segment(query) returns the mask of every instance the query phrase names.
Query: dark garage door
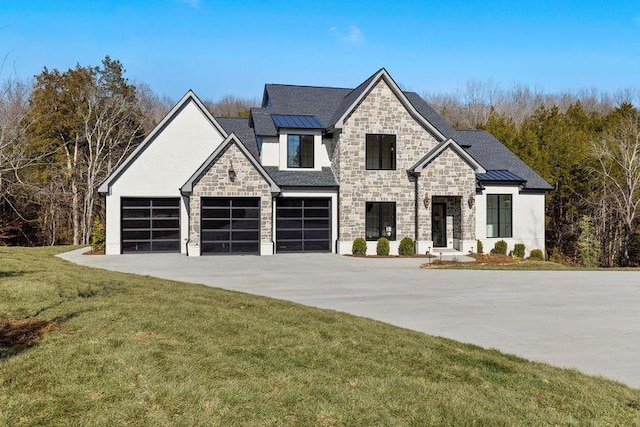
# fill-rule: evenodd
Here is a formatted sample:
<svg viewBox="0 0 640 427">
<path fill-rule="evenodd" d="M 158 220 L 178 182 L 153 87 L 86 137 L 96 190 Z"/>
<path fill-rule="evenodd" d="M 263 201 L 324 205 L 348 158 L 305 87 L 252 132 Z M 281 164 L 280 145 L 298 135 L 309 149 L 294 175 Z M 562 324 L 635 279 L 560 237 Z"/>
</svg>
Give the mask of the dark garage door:
<svg viewBox="0 0 640 427">
<path fill-rule="evenodd" d="M 331 248 L 331 199 L 322 199 L 278 198 L 276 207 L 276 244 L 277 252 L 329 252 Z"/>
<path fill-rule="evenodd" d="M 260 234 L 260 198 L 201 198 L 201 253 L 226 254 L 259 254 Z"/>
<path fill-rule="evenodd" d="M 121 228 L 122 253 L 147 252 L 180 252 L 180 213 L 179 198 L 122 198 L 121 203 Z"/>
</svg>

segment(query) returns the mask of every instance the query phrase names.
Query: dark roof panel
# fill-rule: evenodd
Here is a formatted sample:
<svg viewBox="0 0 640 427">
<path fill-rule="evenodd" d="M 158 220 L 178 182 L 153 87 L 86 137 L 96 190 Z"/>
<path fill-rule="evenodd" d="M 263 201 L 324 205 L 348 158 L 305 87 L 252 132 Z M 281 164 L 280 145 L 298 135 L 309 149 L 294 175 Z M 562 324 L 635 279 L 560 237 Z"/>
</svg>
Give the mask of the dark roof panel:
<svg viewBox="0 0 640 427">
<path fill-rule="evenodd" d="M 518 182 L 523 183 L 527 181 L 516 174 L 506 170 L 491 170 L 484 173 L 476 173 L 476 177 L 479 181 L 484 182 Z"/>
<path fill-rule="evenodd" d="M 328 167 L 324 167 L 319 171 L 314 171 L 302 170 L 298 171 L 294 170 L 279 170 L 278 167 L 264 167 L 264 168 L 278 186 L 283 187 L 337 187 L 338 183 L 332 169 Z"/>
<path fill-rule="evenodd" d="M 324 127 L 317 117 L 313 116 L 303 115 L 284 115 L 272 114 L 271 117 L 276 128 L 284 128 L 307 129 L 323 129 Z"/>
</svg>

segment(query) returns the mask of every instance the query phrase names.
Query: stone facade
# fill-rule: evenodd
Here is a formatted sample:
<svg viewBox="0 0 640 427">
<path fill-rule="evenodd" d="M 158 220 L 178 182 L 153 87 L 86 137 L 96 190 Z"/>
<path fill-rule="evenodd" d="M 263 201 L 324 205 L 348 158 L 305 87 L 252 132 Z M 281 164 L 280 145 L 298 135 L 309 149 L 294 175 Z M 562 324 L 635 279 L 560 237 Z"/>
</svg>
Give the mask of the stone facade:
<svg viewBox="0 0 640 427">
<path fill-rule="evenodd" d="M 435 137 L 412 117 L 384 80 L 381 79 L 344 122 L 342 132 L 334 135 L 333 158 L 334 171 L 339 174 L 340 190 L 340 241 L 346 245 L 356 238 L 365 236 L 365 201 L 387 201 L 396 203 L 396 236 L 397 242 L 404 237 L 414 238 L 415 214 L 414 182 L 410 181 L 407 170 L 438 143 Z M 396 134 L 396 170 L 366 170 L 365 156 L 366 150 L 366 134 Z"/>
<path fill-rule="evenodd" d="M 190 220 L 189 233 L 191 245 L 199 245 L 200 239 L 200 201 L 201 197 L 260 197 L 261 215 L 260 235 L 262 244 L 272 244 L 273 240 L 272 231 L 272 197 L 270 185 L 238 147 L 233 142 L 225 149 L 215 161 L 194 184 L 192 193 L 190 197 Z M 228 176 L 228 169 L 232 163 L 236 176 L 235 182 L 231 182 Z"/>
<path fill-rule="evenodd" d="M 433 202 L 442 201 L 447 202 L 447 214 L 448 218 L 447 231 L 447 240 L 453 239 L 470 241 L 475 239 L 476 218 L 475 205 L 469 207 L 469 198 L 472 197 L 475 203 L 476 185 L 475 173 L 472 167 L 461 158 L 451 148 L 447 148 L 423 170 L 419 179 L 419 199 L 421 203 L 419 210 L 419 240 L 426 241 L 432 241 L 431 218 Z M 425 208 L 424 201 L 426 197 L 429 201 L 428 207 Z"/>
</svg>

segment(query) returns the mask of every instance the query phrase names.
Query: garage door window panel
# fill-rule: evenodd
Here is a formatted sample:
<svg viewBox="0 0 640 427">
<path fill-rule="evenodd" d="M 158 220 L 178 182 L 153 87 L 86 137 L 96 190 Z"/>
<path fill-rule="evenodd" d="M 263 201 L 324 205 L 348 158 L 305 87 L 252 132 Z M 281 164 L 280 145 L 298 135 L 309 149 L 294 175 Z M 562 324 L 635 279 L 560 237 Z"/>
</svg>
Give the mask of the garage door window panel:
<svg viewBox="0 0 640 427">
<path fill-rule="evenodd" d="M 122 198 L 121 203 L 121 245 L 123 253 L 138 252 L 176 252 L 180 250 L 180 211 L 179 198 Z"/>
</svg>

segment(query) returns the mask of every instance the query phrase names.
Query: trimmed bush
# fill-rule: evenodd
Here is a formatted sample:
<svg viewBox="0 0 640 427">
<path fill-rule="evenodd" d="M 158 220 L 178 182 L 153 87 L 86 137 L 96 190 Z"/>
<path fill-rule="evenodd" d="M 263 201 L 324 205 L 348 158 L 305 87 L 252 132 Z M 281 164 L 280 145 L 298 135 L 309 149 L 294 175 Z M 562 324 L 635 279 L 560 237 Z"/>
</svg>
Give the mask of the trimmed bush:
<svg viewBox="0 0 640 427">
<path fill-rule="evenodd" d="M 481 240 L 477 240 L 477 252 L 478 254 L 482 254 L 483 252 L 483 244 Z"/>
<path fill-rule="evenodd" d="M 399 245 L 399 255 L 411 256 L 414 255 L 415 251 L 414 242 L 410 237 L 406 237 L 401 240 L 401 241 Z"/>
<path fill-rule="evenodd" d="M 514 244 L 513 255 L 514 256 L 518 258 L 524 258 L 525 254 L 525 245 L 520 243 Z"/>
<path fill-rule="evenodd" d="M 361 256 L 365 256 L 367 251 L 367 246 L 366 241 L 365 239 L 360 237 L 361 238 L 357 238 L 353 241 L 352 248 L 352 254 L 354 255 Z"/>
<path fill-rule="evenodd" d="M 502 240 L 496 242 L 494 247 L 496 255 L 497 254 L 506 255 L 507 253 L 507 245 L 506 241 Z"/>
<path fill-rule="evenodd" d="M 564 258 L 562 254 L 559 249 L 556 246 L 553 250 L 549 259 L 550 261 L 555 263 L 564 264 Z"/>
<path fill-rule="evenodd" d="M 529 255 L 529 259 L 532 260 L 544 261 L 545 259 L 543 252 L 539 249 L 532 249 Z"/>
<path fill-rule="evenodd" d="M 389 255 L 390 248 L 389 247 L 389 242 L 387 238 L 381 237 L 379 240 L 378 238 L 376 250 L 377 255 L 382 255 L 386 256 Z"/>
<path fill-rule="evenodd" d="M 105 232 L 105 223 L 98 218 L 95 218 L 92 226 L 91 243 L 92 249 L 94 252 L 103 251 L 105 248 L 106 233 Z"/>
</svg>

